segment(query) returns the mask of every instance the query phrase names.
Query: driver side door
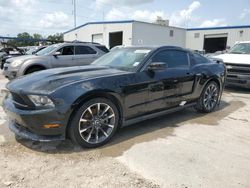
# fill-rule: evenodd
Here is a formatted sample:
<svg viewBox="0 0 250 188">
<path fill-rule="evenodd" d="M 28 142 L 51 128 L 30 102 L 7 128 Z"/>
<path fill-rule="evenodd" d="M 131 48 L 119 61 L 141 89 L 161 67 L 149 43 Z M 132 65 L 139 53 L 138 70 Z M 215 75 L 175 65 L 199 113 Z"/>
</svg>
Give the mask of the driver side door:
<svg viewBox="0 0 250 188">
<path fill-rule="evenodd" d="M 52 68 L 63 67 L 75 66 L 74 65 L 74 60 L 75 62 L 74 55 L 74 46 L 72 45 L 68 46 L 65 46 L 61 48 L 56 52 L 60 52 L 60 55 L 53 56 L 51 62 Z"/>
<path fill-rule="evenodd" d="M 155 111 L 168 108 L 177 106 L 181 104 L 186 95 L 191 94 L 194 82 L 194 78 L 190 72 L 189 54 L 185 51 L 173 49 L 165 49 L 158 52 L 152 57 L 150 61 L 151 63 L 158 62 L 165 63 L 166 65 L 164 70 L 155 70 L 152 74 L 153 82 L 151 82 L 148 88 L 149 96 L 149 102 L 146 108 L 150 111 Z"/>
</svg>

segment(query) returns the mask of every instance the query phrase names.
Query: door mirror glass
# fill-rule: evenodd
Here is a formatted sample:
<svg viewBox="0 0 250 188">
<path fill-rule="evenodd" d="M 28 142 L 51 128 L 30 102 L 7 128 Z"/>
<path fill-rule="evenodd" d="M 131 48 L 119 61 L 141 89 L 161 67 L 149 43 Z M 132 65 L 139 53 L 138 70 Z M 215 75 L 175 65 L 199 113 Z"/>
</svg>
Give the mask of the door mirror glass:
<svg viewBox="0 0 250 188">
<path fill-rule="evenodd" d="M 164 70 L 167 68 L 167 67 L 166 63 L 162 62 L 152 62 L 148 67 L 148 71 Z"/>
</svg>

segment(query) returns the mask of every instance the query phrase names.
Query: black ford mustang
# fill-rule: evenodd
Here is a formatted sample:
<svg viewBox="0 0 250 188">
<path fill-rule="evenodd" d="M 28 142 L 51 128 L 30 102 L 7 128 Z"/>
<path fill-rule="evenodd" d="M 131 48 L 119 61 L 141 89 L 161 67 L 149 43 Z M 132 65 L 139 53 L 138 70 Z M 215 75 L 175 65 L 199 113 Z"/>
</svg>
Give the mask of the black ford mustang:
<svg viewBox="0 0 250 188">
<path fill-rule="evenodd" d="M 95 61 L 92 65 L 77 67 L 53 69 L 39 72 L 11 81 L 7 86 L 6 94 L 3 104 L 4 109 L 11 119 L 10 128 L 15 134 L 32 140 L 47 141 L 69 138 L 81 145 L 87 147 L 96 147 L 104 144 L 109 141 L 116 131 L 120 126 L 134 123 L 188 107 L 194 106 L 198 111 L 207 112 L 211 112 L 218 104 L 223 90 L 226 74 L 225 64 L 212 61 L 198 54 L 182 48 L 169 46 L 159 47 L 141 47 L 125 47 L 116 49 L 107 54 Z"/>
</svg>

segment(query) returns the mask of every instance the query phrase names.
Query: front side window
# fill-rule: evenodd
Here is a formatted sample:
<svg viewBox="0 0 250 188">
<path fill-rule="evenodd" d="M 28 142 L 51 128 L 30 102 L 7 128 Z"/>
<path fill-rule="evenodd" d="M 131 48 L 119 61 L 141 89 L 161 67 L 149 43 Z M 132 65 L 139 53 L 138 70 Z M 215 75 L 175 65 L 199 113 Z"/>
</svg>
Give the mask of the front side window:
<svg viewBox="0 0 250 188">
<path fill-rule="evenodd" d="M 74 55 L 74 46 L 66 46 L 62 48 L 57 51 L 61 52 L 61 55 Z"/>
<path fill-rule="evenodd" d="M 75 46 L 75 55 L 79 55 L 90 54 L 96 54 L 97 52 L 93 49 L 91 47 L 85 46 Z"/>
<path fill-rule="evenodd" d="M 169 68 L 173 68 L 188 67 L 189 65 L 188 55 L 187 53 L 183 51 L 173 50 L 164 50 L 159 52 L 151 59 L 153 63 L 154 62 L 162 62 L 166 63 L 166 67 Z"/>
</svg>

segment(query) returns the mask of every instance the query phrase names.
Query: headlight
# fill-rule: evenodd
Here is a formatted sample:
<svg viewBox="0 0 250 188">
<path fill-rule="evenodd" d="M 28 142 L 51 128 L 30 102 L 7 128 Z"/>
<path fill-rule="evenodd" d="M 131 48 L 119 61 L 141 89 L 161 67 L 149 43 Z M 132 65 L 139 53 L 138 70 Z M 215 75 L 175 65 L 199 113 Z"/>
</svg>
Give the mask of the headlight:
<svg viewBox="0 0 250 188">
<path fill-rule="evenodd" d="M 36 95 L 30 95 L 28 96 L 33 103 L 38 107 L 53 107 L 55 106 L 52 100 L 47 97 L 48 96 Z"/>
<path fill-rule="evenodd" d="M 11 63 L 12 68 L 13 67 L 16 67 L 21 65 L 23 62 L 24 61 L 18 60 L 14 61 Z"/>
</svg>

